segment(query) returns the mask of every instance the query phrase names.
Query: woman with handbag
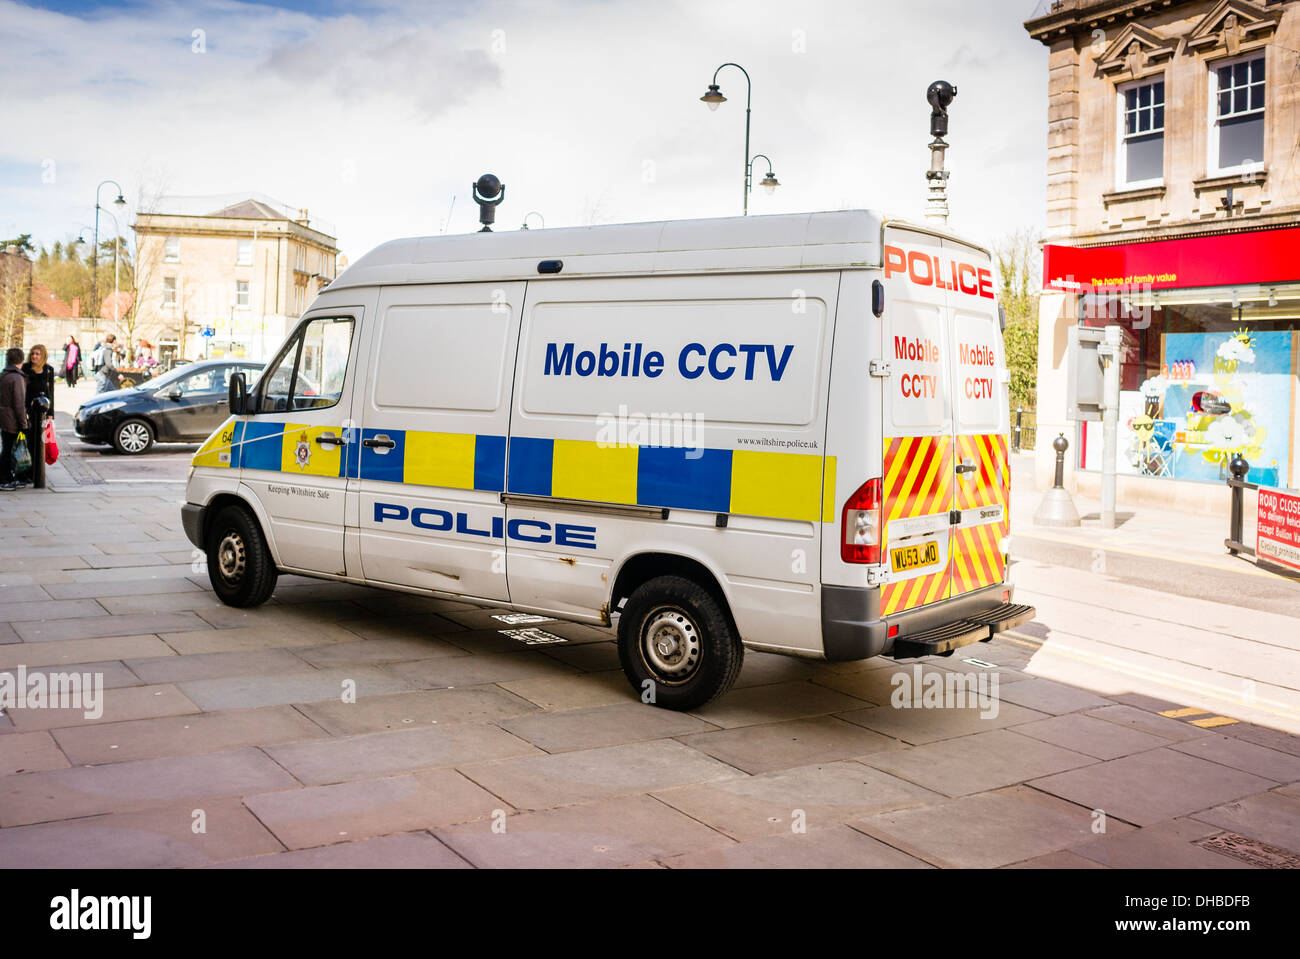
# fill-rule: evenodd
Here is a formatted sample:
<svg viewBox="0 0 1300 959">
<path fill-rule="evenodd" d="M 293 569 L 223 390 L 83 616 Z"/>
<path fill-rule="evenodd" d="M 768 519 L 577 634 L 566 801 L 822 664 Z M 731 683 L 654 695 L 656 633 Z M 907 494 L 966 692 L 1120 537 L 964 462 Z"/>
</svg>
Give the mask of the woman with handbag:
<svg viewBox="0 0 1300 959">
<path fill-rule="evenodd" d="M 80 374 L 81 353 L 79 344 L 74 336 L 69 335 L 65 344 L 64 363 L 64 376 L 66 384 L 69 388 L 75 387 Z"/>
</svg>

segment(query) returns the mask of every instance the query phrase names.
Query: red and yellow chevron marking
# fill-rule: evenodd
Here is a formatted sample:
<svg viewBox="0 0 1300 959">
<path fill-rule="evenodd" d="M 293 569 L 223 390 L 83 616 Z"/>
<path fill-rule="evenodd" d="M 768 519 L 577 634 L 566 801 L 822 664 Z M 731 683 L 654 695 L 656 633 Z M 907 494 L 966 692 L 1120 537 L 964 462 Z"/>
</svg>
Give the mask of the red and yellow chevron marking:
<svg viewBox="0 0 1300 959">
<path fill-rule="evenodd" d="M 886 439 L 883 459 L 882 504 L 884 527 L 882 534 L 882 557 L 887 561 L 889 544 L 887 534 L 891 520 L 949 512 L 951 508 L 954 477 L 953 442 L 949 436 L 932 437 L 905 437 Z M 888 615 L 947 598 L 949 594 L 949 570 L 945 567 L 932 573 L 887 583 L 882 588 L 881 615 Z"/>
<path fill-rule="evenodd" d="M 954 527 L 953 532 L 950 566 L 953 596 L 1002 582 L 1005 574 L 1005 562 L 999 544 L 1009 531 L 1009 466 L 1007 458 L 1007 437 L 996 434 L 957 436 L 957 460 L 962 461 L 969 459 L 978 469 L 956 483 L 956 509 L 963 511 L 998 505 L 1003 508 L 1000 522 L 971 527 Z"/>
</svg>

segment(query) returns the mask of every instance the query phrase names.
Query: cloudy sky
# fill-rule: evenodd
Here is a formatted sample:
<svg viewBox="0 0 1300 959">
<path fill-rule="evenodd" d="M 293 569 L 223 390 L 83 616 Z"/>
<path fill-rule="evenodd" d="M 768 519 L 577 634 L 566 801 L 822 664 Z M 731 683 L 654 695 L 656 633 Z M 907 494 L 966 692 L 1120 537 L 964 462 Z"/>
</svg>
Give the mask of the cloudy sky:
<svg viewBox="0 0 1300 959">
<path fill-rule="evenodd" d="M 960 90 L 951 111 L 951 224 L 985 241 L 1044 221 L 1047 54 L 1021 27 L 1036 0 L 859 0 L 852 2 L 723 0 L 500 0 L 335 2 L 0 2 L 0 57 L 6 68 L 0 157 L 0 235 L 30 232 L 46 245 L 92 223 L 95 184 L 114 177 L 132 202 L 155 195 L 268 194 L 334 225 L 342 251 L 353 259 L 387 238 L 477 229 L 469 185 L 483 171 L 495 172 L 508 186 L 498 228 L 515 229 L 528 211 L 540 211 L 548 227 L 740 214 L 746 81 L 730 66 L 717 79 L 729 101 L 712 113 L 699 101 L 719 64 L 732 60 L 745 66 L 753 81 L 752 152 L 769 155 L 782 185 L 771 198 L 756 188 L 750 213 L 779 213 L 867 206 L 918 219 L 924 208 L 929 81 L 946 78 Z"/>
</svg>

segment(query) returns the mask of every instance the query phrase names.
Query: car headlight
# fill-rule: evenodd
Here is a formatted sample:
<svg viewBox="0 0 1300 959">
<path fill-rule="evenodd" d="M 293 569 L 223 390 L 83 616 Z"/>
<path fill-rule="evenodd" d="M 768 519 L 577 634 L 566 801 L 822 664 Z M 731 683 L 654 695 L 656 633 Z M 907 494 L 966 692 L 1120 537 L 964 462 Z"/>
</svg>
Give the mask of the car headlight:
<svg viewBox="0 0 1300 959">
<path fill-rule="evenodd" d="M 103 413 L 111 411 L 123 407 L 126 401 L 110 401 L 92 408 L 88 412 L 92 414 Z"/>
</svg>

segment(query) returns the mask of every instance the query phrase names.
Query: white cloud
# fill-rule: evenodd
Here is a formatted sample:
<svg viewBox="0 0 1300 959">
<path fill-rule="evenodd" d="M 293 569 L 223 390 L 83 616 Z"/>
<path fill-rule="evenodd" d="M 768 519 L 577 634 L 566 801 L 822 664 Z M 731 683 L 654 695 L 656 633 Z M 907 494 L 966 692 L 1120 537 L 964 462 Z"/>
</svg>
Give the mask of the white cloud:
<svg viewBox="0 0 1300 959">
<path fill-rule="evenodd" d="M 187 11 L 155 1 L 76 17 L 0 2 L 0 51 L 8 66 L 7 130 L 0 152 L 0 233 L 32 231 L 49 243 L 90 222 L 95 183 L 114 176 L 133 197 L 141 183 L 164 179 L 168 193 L 264 192 L 334 222 L 343 250 L 354 257 L 390 237 L 438 232 L 454 195 L 453 233 L 477 228 L 468 184 L 489 169 L 508 184 L 498 228 L 515 228 L 529 210 L 541 211 L 548 225 L 740 214 L 745 81 L 730 67 L 718 77 L 729 102 L 712 114 L 698 101 L 718 64 L 733 59 L 748 68 L 754 84 L 751 152 L 768 154 L 782 185 L 772 198 L 757 189 L 749 201 L 752 214 L 872 205 L 914 219 L 924 210 L 929 115 L 924 96 L 929 81 L 942 77 L 960 88 L 951 112 L 952 226 L 984 240 L 1044 220 L 1046 53 L 1020 26 L 1028 4 L 1020 0 L 974 5 L 953 0 L 907 3 L 781 3 L 612 0 L 390 6 L 338 16 L 316 15 L 224 0 Z M 207 53 L 191 53 L 192 30 L 205 30 Z M 57 181 L 41 183 L 43 160 L 56 163 Z"/>
</svg>

